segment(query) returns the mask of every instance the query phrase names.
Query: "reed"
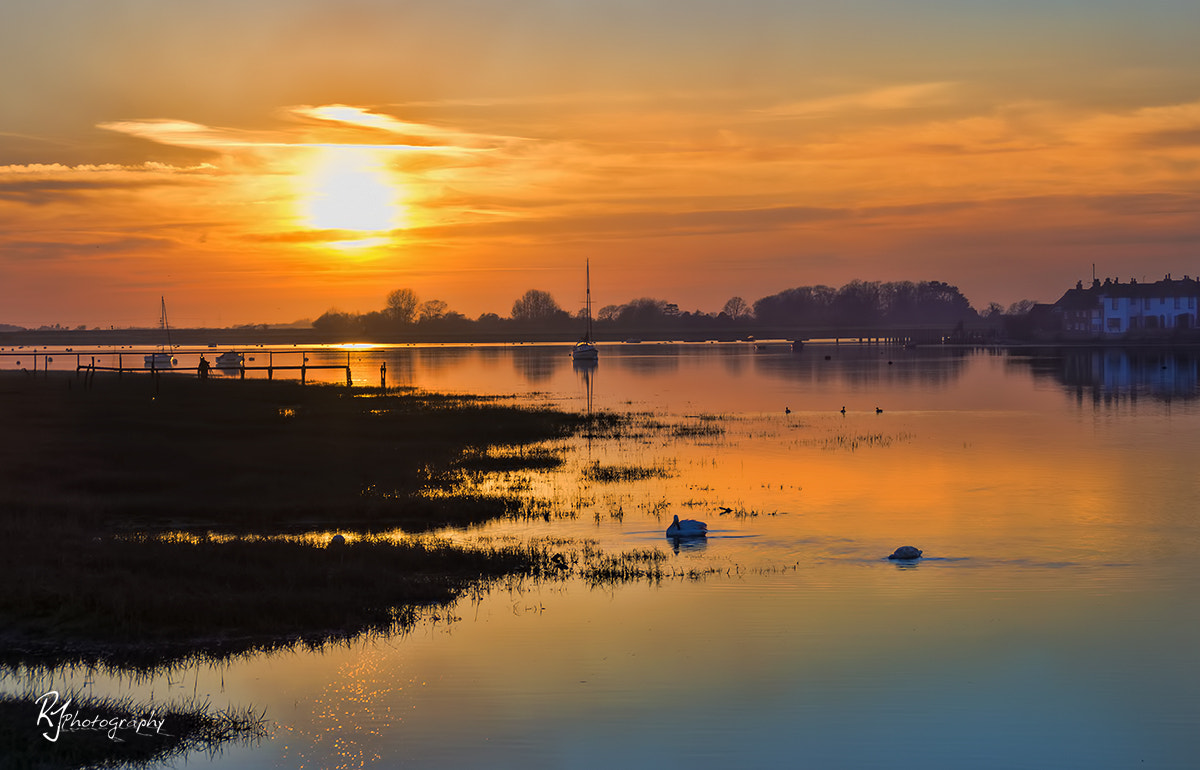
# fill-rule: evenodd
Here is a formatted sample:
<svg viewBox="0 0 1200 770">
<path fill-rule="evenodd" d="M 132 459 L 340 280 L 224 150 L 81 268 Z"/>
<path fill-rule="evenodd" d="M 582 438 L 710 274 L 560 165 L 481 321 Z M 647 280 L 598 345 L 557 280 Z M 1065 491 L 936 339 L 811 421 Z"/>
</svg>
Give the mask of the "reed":
<svg viewBox="0 0 1200 770">
<path fill-rule="evenodd" d="M 164 704 L 137 701 L 131 698 L 98 698 L 76 692 L 59 694 L 53 704 L 48 700 L 37 700 L 46 694 L 28 692 L 17 695 L 0 695 L 0 762 L 4 767 L 42 769 L 109 767 L 151 767 L 199 751 L 214 756 L 227 746 L 238 743 L 254 743 L 269 734 L 269 727 L 265 715 L 249 707 L 217 709 L 208 701 L 193 699 Z M 103 725 L 103 729 L 79 729 L 58 733 L 54 741 L 47 740 L 43 734 L 55 735 L 53 728 L 59 721 L 48 717 L 38 724 L 38 716 L 47 705 L 65 705 L 69 699 L 69 713 L 76 714 L 81 722 Z M 161 720 L 161 730 L 157 724 L 142 725 L 139 730 L 127 724 L 129 719 Z M 120 720 L 128 721 L 109 736 L 109 729 L 120 724 Z"/>
</svg>

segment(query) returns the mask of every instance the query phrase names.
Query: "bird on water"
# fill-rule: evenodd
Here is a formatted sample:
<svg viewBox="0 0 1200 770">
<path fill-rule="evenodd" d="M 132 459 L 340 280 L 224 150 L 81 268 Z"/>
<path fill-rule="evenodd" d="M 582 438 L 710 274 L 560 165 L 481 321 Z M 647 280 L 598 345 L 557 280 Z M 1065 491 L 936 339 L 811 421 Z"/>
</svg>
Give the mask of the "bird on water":
<svg viewBox="0 0 1200 770">
<path fill-rule="evenodd" d="M 669 537 L 703 537 L 707 535 L 707 524 L 703 522 L 690 519 L 681 520 L 675 514 L 672 524 L 667 527 L 666 534 Z"/>
</svg>

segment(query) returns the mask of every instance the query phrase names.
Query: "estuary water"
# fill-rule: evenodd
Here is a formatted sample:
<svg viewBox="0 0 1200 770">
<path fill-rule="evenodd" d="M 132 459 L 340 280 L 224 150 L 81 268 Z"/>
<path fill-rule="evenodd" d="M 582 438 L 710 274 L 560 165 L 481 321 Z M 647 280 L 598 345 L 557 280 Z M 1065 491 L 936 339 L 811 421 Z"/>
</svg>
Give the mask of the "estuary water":
<svg viewBox="0 0 1200 770">
<path fill-rule="evenodd" d="M 265 655 L 140 679 L 102 672 L 54 672 L 39 685 L 81 684 L 96 693 L 210 698 L 213 704 L 264 707 L 274 733 L 260 743 L 187 758 L 188 767 L 723 768 L 872 768 L 910 761 L 926 768 L 1191 768 L 1200 754 L 1200 515 L 1200 394 L 1196 353 L 1145 350 L 999 351 L 812 344 L 799 353 L 765 344 L 602 345 L 598 366 L 574 367 L 564 346 L 416 347 L 313 351 L 311 360 L 350 361 L 356 383 L 393 386 L 515 397 L 519 402 L 632 415 L 627 429 L 554 443 L 566 461 L 558 468 L 464 479 L 464 484 L 519 493 L 530 500 L 532 515 L 442 535 L 459 540 L 501 543 L 534 540 L 614 554 L 655 551 L 664 555 L 662 579 L 591 583 L 579 579 L 491 586 L 427 617 L 409 633 L 326 649 Z M 699 543 L 674 543 L 662 534 L 673 515 L 707 521 L 711 535 Z M 917 545 L 926 557 L 912 564 L 885 558 L 899 545 Z"/>
</svg>

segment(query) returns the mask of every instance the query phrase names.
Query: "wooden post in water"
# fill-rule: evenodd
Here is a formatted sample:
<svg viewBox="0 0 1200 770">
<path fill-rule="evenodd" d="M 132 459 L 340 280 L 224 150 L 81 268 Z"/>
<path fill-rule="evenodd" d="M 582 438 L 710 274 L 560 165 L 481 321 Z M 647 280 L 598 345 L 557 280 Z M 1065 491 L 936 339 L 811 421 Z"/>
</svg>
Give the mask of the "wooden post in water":
<svg viewBox="0 0 1200 770">
<path fill-rule="evenodd" d="M 381 364 L 380 371 L 380 390 L 386 390 L 386 360 Z"/>
<path fill-rule="evenodd" d="M 269 351 L 268 375 L 268 379 L 271 380 L 273 379 L 273 351 Z"/>
<path fill-rule="evenodd" d="M 352 383 L 351 372 L 351 355 L 349 351 L 347 351 L 346 374 L 346 383 L 347 387 L 351 387 Z"/>
</svg>

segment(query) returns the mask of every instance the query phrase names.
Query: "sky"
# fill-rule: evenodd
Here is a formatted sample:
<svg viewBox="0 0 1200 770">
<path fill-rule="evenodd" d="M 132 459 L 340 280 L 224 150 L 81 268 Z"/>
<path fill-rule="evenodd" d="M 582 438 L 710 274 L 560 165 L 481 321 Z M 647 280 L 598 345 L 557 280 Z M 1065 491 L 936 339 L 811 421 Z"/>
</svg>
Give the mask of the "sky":
<svg viewBox="0 0 1200 770">
<path fill-rule="evenodd" d="M 733 295 L 752 301 L 791 287 L 864 281 L 937 280 L 957 285 L 977 309 L 1028 299 L 1050 302 L 1091 274 L 1145 280 L 1200 274 L 1200 4 L 1192 0 L 739 0 L 432 0 L 105 0 L 11 0 L 0 6 L 0 323 L 23 325 L 154 326 L 164 296 L 173 326 L 287 323 L 336 311 L 381 310 L 391 289 L 406 288 L 466 315 L 507 314 L 527 289 L 547 290 L 568 311 L 583 307 L 585 264 L 589 264 L 595 307 L 651 297 L 714 313 Z"/>
</svg>

